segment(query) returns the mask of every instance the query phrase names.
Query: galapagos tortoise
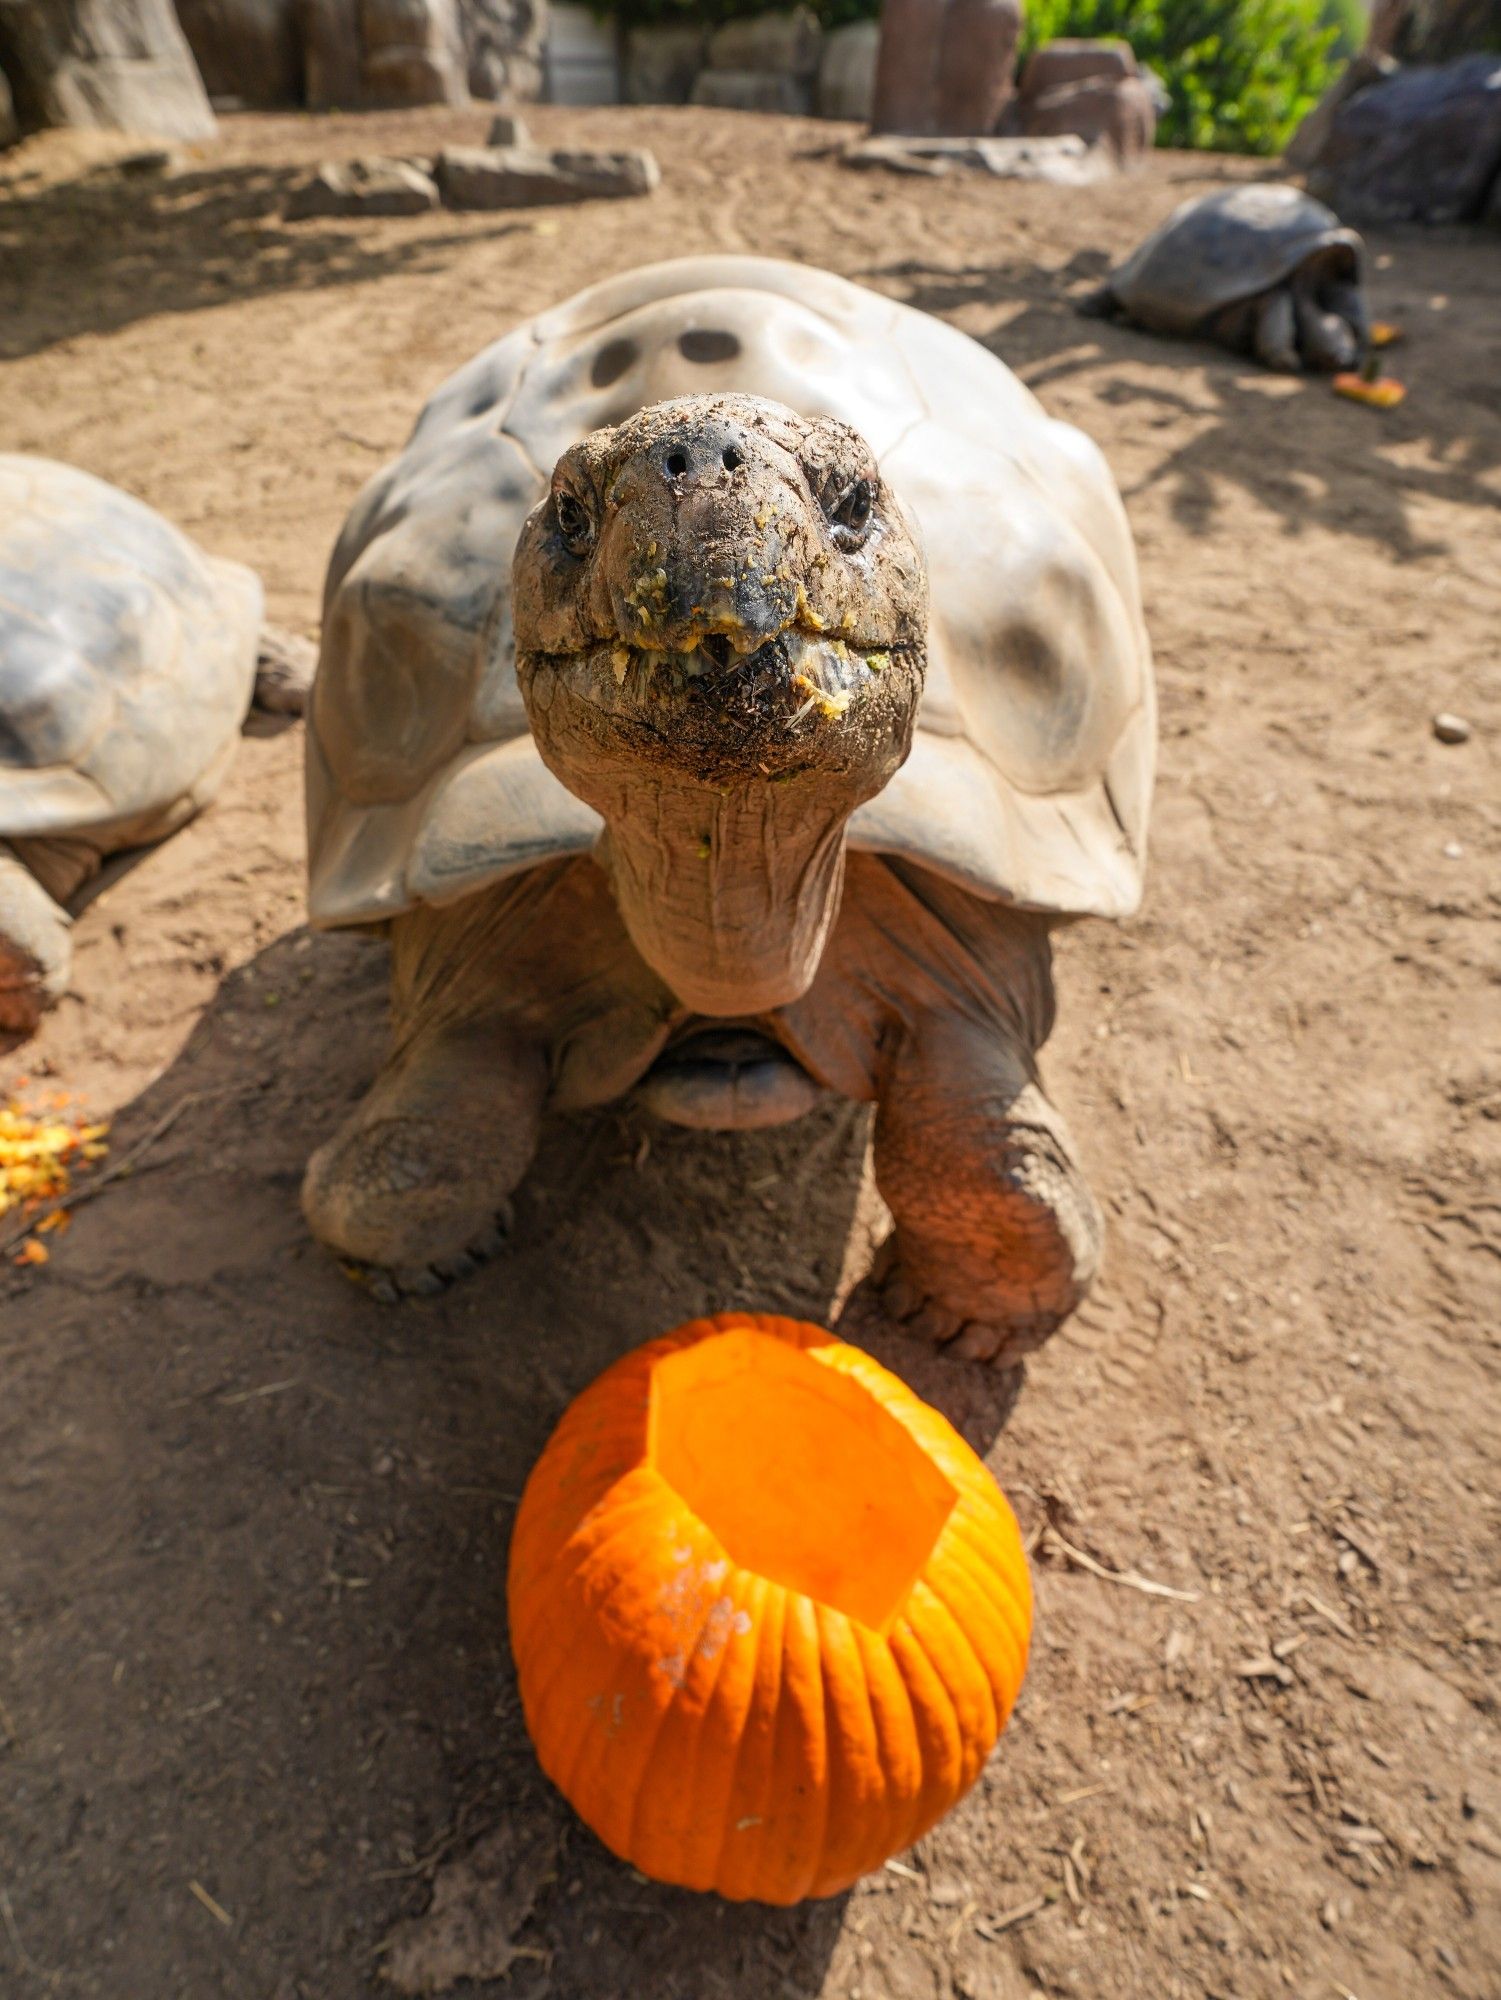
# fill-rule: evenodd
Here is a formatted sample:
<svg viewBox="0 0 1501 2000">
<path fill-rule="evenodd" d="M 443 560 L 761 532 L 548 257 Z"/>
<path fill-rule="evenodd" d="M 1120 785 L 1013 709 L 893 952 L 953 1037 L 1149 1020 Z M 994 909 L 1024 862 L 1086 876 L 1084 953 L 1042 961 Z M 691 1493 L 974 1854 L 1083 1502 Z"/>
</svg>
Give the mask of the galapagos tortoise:
<svg viewBox="0 0 1501 2000">
<path fill-rule="evenodd" d="M 302 1196 L 312 1231 L 392 1297 L 472 1269 L 531 1157 L 543 1108 L 580 1109 L 638 1090 L 659 1116 L 696 1127 L 765 1125 L 800 1115 L 827 1089 L 877 1104 L 874 1164 L 897 1227 L 883 1297 L 900 1319 L 969 1355 L 1012 1359 L 1055 1327 L 1094 1275 L 1102 1227 L 1062 1120 L 1041 1092 L 1034 1057 L 1053 1023 L 1048 933 L 1062 918 L 1127 915 L 1139 899 L 1155 746 L 1153 682 L 1130 531 L 1104 459 L 983 348 L 943 323 L 825 273 L 769 259 L 701 256 L 642 269 L 587 290 L 486 349 L 431 397 L 402 455 L 365 487 L 332 554 L 307 748 L 311 920 L 390 928 L 394 1009 L 391 1052 L 364 1100 L 310 1162 Z"/>
<path fill-rule="evenodd" d="M 1205 336 L 1280 371 L 1349 369 L 1363 354 L 1369 342 L 1369 316 L 1364 294 L 1365 249 L 1362 239 L 1315 199 L 1289 185 L 1253 183 L 1213 192 L 1184 202 L 1101 286 L 1079 303 L 1085 315 L 1122 319 L 1146 330 L 1185 337 Z"/>
<path fill-rule="evenodd" d="M 75 468 L 41 458 L 0 454 L 0 1033 L 26 1035 L 66 987 L 72 950 L 67 902 L 115 852 L 158 841 L 187 821 L 213 796 L 226 770 L 260 671 L 277 708 L 297 708 L 295 641 L 261 630 L 262 586 L 247 568 L 206 554 L 144 503 Z"/>
</svg>

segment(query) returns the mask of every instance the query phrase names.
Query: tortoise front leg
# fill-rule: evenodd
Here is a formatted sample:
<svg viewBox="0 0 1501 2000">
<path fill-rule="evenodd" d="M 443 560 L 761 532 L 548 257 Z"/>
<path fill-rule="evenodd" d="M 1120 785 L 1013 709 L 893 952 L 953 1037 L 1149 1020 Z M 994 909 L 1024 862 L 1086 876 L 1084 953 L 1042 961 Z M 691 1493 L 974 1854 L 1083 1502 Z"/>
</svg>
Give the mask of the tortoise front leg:
<svg viewBox="0 0 1501 2000">
<path fill-rule="evenodd" d="M 302 1206 L 312 1232 L 337 1254 L 383 1273 L 373 1288 L 383 1294 L 435 1292 L 498 1249 L 509 1220 L 509 1200 L 533 1158 L 548 1081 L 544 1048 L 498 1026 L 476 1022 L 433 1026 L 396 1051 L 339 1131 L 312 1155 L 302 1186 Z"/>
<path fill-rule="evenodd" d="M 1253 343 L 1256 356 L 1265 367 L 1286 373 L 1299 373 L 1302 367 L 1297 344 L 1297 318 L 1291 293 L 1287 287 L 1279 286 L 1264 297 L 1257 306 Z"/>
<path fill-rule="evenodd" d="M 71 965 L 71 918 L 9 845 L 0 842 L 0 1035 L 25 1037 L 35 1032 L 41 1017 L 66 991 Z"/>
<path fill-rule="evenodd" d="M 875 1178 L 896 1222 L 882 1287 L 882 1303 L 907 1328 L 961 1356 L 1009 1366 L 1043 1342 L 1082 1299 L 1098 1270 L 1103 1234 L 1102 1218 L 1077 1162 L 1067 1126 L 1040 1088 L 1031 1052 L 994 1023 L 952 1015 L 921 1016 L 907 1029 L 879 1098 L 874 1141 Z"/>
</svg>

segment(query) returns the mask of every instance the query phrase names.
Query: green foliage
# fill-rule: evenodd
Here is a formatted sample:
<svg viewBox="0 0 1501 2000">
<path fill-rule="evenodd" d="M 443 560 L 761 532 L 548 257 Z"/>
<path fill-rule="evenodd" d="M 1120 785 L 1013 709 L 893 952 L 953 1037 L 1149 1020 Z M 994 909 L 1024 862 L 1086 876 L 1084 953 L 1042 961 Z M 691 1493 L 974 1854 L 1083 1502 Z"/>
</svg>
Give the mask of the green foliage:
<svg viewBox="0 0 1501 2000">
<path fill-rule="evenodd" d="M 1159 75 L 1172 101 L 1157 130 L 1162 145 L 1258 154 L 1275 154 L 1330 82 L 1336 66 L 1331 51 L 1340 31 L 1330 18 L 1342 0 L 1028 0 L 1023 37 L 1026 49 L 1062 36 L 1127 39 L 1140 61 Z"/>
<path fill-rule="evenodd" d="M 1158 140 L 1162 145 L 1266 155 L 1279 153 L 1299 121 L 1332 80 L 1339 61 L 1364 39 L 1364 14 L 1359 0 L 1024 0 L 1022 54 L 1056 37 L 1122 38 L 1161 79 L 1172 102 L 1158 126 Z M 593 0 L 598 12 L 612 14 L 625 26 L 695 22 L 712 28 L 725 20 L 771 11 L 766 0 L 614 0 Z M 880 0 L 806 0 L 826 30 L 880 14 Z"/>
</svg>

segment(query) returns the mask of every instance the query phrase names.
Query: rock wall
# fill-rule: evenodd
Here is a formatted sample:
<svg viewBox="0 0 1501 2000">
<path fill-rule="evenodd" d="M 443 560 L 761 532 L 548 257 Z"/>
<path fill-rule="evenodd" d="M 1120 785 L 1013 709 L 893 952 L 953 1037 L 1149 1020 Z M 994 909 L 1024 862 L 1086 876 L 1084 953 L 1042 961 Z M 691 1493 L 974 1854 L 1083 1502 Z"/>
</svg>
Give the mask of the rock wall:
<svg viewBox="0 0 1501 2000">
<path fill-rule="evenodd" d="M 21 127 L 67 126 L 125 130 L 182 140 L 210 137 L 217 129 L 204 87 L 169 0 L 0 0 L 0 66 L 14 95 L 14 117 Z"/>
<path fill-rule="evenodd" d="M 471 97 L 536 99 L 541 89 L 541 50 L 547 0 L 178 0 L 182 27 L 211 94 L 219 101 L 256 108 L 305 104 L 311 108 L 355 108 L 465 102 Z"/>
</svg>

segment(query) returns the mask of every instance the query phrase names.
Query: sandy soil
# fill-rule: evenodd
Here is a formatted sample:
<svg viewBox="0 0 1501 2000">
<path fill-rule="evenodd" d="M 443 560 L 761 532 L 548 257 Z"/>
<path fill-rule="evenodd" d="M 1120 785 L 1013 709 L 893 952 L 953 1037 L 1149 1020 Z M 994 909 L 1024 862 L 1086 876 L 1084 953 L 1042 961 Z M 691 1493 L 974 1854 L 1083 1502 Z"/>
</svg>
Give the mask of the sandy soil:
<svg viewBox="0 0 1501 2000">
<path fill-rule="evenodd" d="M 653 201 L 508 216 L 283 225 L 279 204 L 300 163 L 481 135 L 485 115 L 239 120 L 172 179 L 121 179 L 59 139 L 9 155 L 0 180 L 0 445 L 64 457 L 125 485 L 266 577 L 273 616 L 312 632 L 325 554 L 349 501 L 443 375 L 512 322 L 598 274 L 701 247 L 770 251 L 824 264 L 945 316 L 992 346 L 1109 452 L 1136 528 L 1165 701 L 1151 893 L 1139 922 L 1068 935 L 1049 1079 L 1082 1135 L 1114 1229 L 1107 1282 L 1033 1366 L 1014 1408 L 995 1377 L 870 1336 L 982 1446 L 1038 1544 L 1035 1663 L 1013 1727 L 974 1795 L 918 1849 L 844 1898 L 790 1913 L 730 1908 L 633 1879 L 574 1823 L 537 1774 L 517 1712 L 502 1619 L 504 1552 L 516 1492 L 565 1400 L 623 1347 L 692 1312 L 743 1302 L 825 1316 L 870 1251 L 860 1118 L 839 1112 L 757 1139 L 652 1133 L 628 1110 L 553 1128 L 525 1194 L 515 1254 L 436 1302 L 382 1309 L 306 1240 L 294 1198 L 303 1159 L 367 1079 L 381 1040 L 382 950 L 301 929 L 300 730 L 248 739 L 221 804 L 101 894 L 80 917 L 74 989 L 25 1060 L 116 1116 L 116 1159 L 176 1113 L 129 1177 L 79 1214 L 46 1271 L 0 1277 L 0 1989 L 116 2000 L 343 2000 L 395 1990 L 382 1968 L 475 1973 L 473 1995 L 1018 2000 L 1037 1995 L 1395 2000 L 1501 1992 L 1501 1744 L 1494 1693 L 1501 1048 L 1497 1031 L 1501 255 L 1463 232 L 1377 238 L 1376 306 L 1408 327 L 1406 408 L 1385 419 L 1218 355 L 1076 320 L 1067 295 L 1182 197 L 1249 166 L 1166 154 L 1133 182 L 1088 192 L 852 176 L 821 155 L 830 127 L 695 113 L 538 114 L 542 135 L 655 144 L 666 178 Z M 1100 1564 L 1183 1592 L 1155 1597 L 1071 1565 L 1047 1525 Z M 1469 744 L 1435 742 L 1436 709 L 1471 719 Z"/>
</svg>

